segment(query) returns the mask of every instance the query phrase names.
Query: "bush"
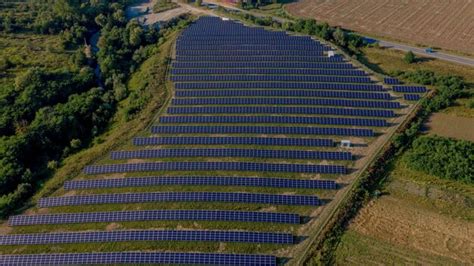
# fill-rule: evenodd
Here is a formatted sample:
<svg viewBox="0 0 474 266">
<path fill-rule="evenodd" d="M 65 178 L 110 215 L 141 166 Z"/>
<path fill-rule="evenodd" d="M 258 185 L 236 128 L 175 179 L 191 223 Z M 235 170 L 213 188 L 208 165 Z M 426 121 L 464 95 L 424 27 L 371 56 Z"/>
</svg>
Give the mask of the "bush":
<svg viewBox="0 0 474 266">
<path fill-rule="evenodd" d="M 411 51 L 409 51 L 405 54 L 404 59 L 404 61 L 409 64 L 414 63 L 416 60 L 415 54 Z"/>
<path fill-rule="evenodd" d="M 412 147 L 406 154 L 405 159 L 410 168 L 428 173 L 445 179 L 460 180 L 467 182 L 474 182 L 474 168 L 472 167 L 474 164 L 474 143 L 461 140 L 457 140 L 435 136 L 423 136 L 418 138 L 413 142 Z"/>
</svg>

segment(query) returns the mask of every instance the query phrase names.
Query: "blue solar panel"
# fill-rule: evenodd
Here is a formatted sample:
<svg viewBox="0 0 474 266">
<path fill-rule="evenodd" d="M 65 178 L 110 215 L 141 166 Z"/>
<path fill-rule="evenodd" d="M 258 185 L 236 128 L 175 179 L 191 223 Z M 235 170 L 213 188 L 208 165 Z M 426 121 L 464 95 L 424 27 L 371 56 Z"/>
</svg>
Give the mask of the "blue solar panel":
<svg viewBox="0 0 474 266">
<path fill-rule="evenodd" d="M 371 99 L 382 100 L 380 99 L 390 100 L 392 96 L 388 93 L 364 92 L 336 91 L 322 91 L 300 90 L 179 90 L 175 92 L 175 97 L 236 97 L 243 96 L 266 97 L 316 97 L 339 98 L 364 99 Z"/>
<path fill-rule="evenodd" d="M 248 203 L 266 204 L 287 205 L 310 205 L 315 206 L 320 205 L 320 201 L 316 196 L 296 195 L 259 194 L 251 193 L 236 193 L 214 192 L 152 192 L 148 193 L 134 193 L 112 194 L 103 194 L 89 195 L 71 196 L 40 198 L 39 202 L 40 207 L 70 206 L 75 205 L 106 204 L 142 203 L 147 202 L 213 202 Z"/>
<path fill-rule="evenodd" d="M 230 75 L 315 75 L 338 76 L 366 76 L 367 74 L 361 70 L 343 69 L 310 69 L 274 68 L 246 68 L 242 69 L 234 68 L 219 68 L 215 69 L 211 68 L 191 68 L 187 69 L 181 68 L 171 69 L 171 73 L 174 75 L 221 75 L 225 74 Z"/>
<path fill-rule="evenodd" d="M 282 233 L 252 232 L 246 231 L 215 231 L 179 230 L 121 230 L 119 231 L 74 232 L 56 233 L 22 234 L 10 235 L 4 235 L 0 236 L 0 245 L 27 245 L 50 244 L 77 243 L 109 242 L 132 241 L 201 241 L 224 242 L 259 243 L 284 244 L 293 244 L 294 240 L 292 234 Z"/>
<path fill-rule="evenodd" d="M 188 116 L 164 116 L 160 117 L 160 123 L 184 123 L 188 124 L 193 123 L 231 123 L 252 124 L 256 123 L 260 124 L 264 123 L 279 124 L 310 124 L 333 125 L 359 126 L 382 127 L 388 126 L 387 121 L 382 119 L 366 119 L 356 118 L 334 117 L 312 117 L 290 116 L 192 116 L 186 115 Z M 179 144 L 177 141 L 173 144 Z"/>
<path fill-rule="evenodd" d="M 420 95 L 416 94 L 404 94 L 404 99 L 410 101 L 417 101 L 421 98 Z"/>
<path fill-rule="evenodd" d="M 303 83 L 295 82 L 198 82 L 194 83 L 174 83 L 176 89 L 306 89 L 313 90 L 317 89 L 330 90 L 340 90 L 363 91 L 386 91 L 386 89 L 379 85 L 373 84 L 360 84 L 338 83 L 315 83 L 307 82 Z"/>
<path fill-rule="evenodd" d="M 178 68 L 241 68 L 288 68 L 311 69 L 352 69 L 356 68 L 351 64 L 347 63 L 340 63 L 336 64 L 332 63 L 305 62 L 304 62 L 175 62 L 171 64 L 173 69 Z"/>
<path fill-rule="evenodd" d="M 316 56 L 284 56 L 280 55 L 278 56 L 244 56 L 246 57 L 238 56 L 177 56 L 176 60 L 180 62 L 344 62 L 343 58 L 338 56 L 334 57 Z"/>
<path fill-rule="evenodd" d="M 295 138 L 269 138 L 247 137 L 138 137 L 133 139 L 133 144 L 137 146 L 152 145 L 248 145 L 271 146 L 271 145 L 278 146 L 320 146 L 331 147 L 335 145 L 331 139 L 317 139 Z"/>
<path fill-rule="evenodd" d="M 113 253 L 73 253 L 51 254 L 6 255 L 0 255 L 0 264 L 6 266 L 29 265 L 73 265 L 108 264 L 112 265 L 119 264 L 171 264 L 210 265 L 227 265 L 272 266 L 276 266 L 276 257 L 268 255 L 250 255 L 213 253 L 189 253 L 135 252 L 115 252 Z"/>
<path fill-rule="evenodd" d="M 304 127 L 289 127 L 267 126 L 153 126 L 151 129 L 152 133 L 161 134 L 159 133 L 168 134 L 188 134 L 192 133 L 205 134 L 274 134 L 281 135 L 279 134 L 294 135 L 327 135 L 350 136 L 370 137 L 374 136 L 373 130 L 369 129 L 339 128 Z"/>
<path fill-rule="evenodd" d="M 393 91 L 397 92 L 408 93 L 424 93 L 427 91 L 426 87 L 420 86 L 393 86 Z"/>
<path fill-rule="evenodd" d="M 315 98 L 180 98 L 171 100 L 173 105 L 242 105 L 246 104 L 259 105 L 323 105 L 336 106 L 355 107 L 378 108 L 399 108 L 401 107 L 399 102 L 391 101 L 362 101 L 350 100 L 318 98 L 314 99 Z"/>
<path fill-rule="evenodd" d="M 255 82 L 273 82 L 277 81 L 284 82 L 334 82 L 338 85 L 333 85 L 339 88 L 341 84 L 336 83 L 372 83 L 369 77 L 356 77 L 334 76 L 311 76 L 307 75 L 303 76 L 293 75 L 176 75 L 172 76 L 171 80 L 177 82 Z M 304 83 L 299 86 L 312 88 L 312 86 Z M 297 86 L 294 84 L 289 84 L 293 87 Z M 285 84 L 280 85 L 286 88 Z M 232 86 L 236 86 L 233 83 Z M 252 84 L 251 86 L 256 86 Z"/>
<path fill-rule="evenodd" d="M 174 106 L 168 108 L 167 112 L 170 114 L 307 114 L 330 115 L 352 116 L 375 117 L 394 117 L 395 115 L 393 110 L 363 109 L 342 108 L 320 107 L 285 107 L 263 106 L 221 106 L 199 107 L 172 107 Z"/>
<path fill-rule="evenodd" d="M 249 222 L 260 222 L 275 223 L 296 224 L 300 224 L 300 217 L 296 214 L 261 212 L 231 211 L 209 210 L 145 210 L 143 211 L 126 211 L 104 212 L 78 213 L 49 214 L 39 215 L 19 215 L 10 217 L 8 224 L 11 226 L 23 226 L 28 225 L 51 224 L 96 223 L 102 222 L 103 223 L 131 221 L 149 221 L 172 220 L 176 221 L 180 220 L 201 221 L 226 221 Z"/>
<path fill-rule="evenodd" d="M 104 179 L 80 180 L 66 181 L 64 188 L 67 190 L 76 189 L 112 188 L 113 187 L 134 187 L 172 185 L 183 185 L 228 186 L 243 186 L 266 187 L 289 188 L 320 189 L 336 189 L 337 185 L 335 181 L 331 180 L 308 180 L 294 179 L 272 178 L 242 177 L 192 176 L 153 176 L 149 177 L 138 177 L 124 178 Z"/>
<path fill-rule="evenodd" d="M 152 149 L 142 150 L 120 151 L 115 151 L 111 152 L 111 159 L 116 160 L 140 158 L 191 157 L 228 157 L 251 158 L 269 158 L 292 159 L 325 160 L 352 160 L 352 154 L 349 152 L 315 151 L 287 150 L 271 150 L 249 149 L 222 149 L 200 148 L 184 149 Z"/>
<path fill-rule="evenodd" d="M 176 50 L 177 55 L 184 56 L 322 56 L 324 51 L 305 51 L 291 50 L 287 51 L 281 50 L 282 51 L 266 50 L 226 50 L 222 51 L 216 50 Z"/>
<path fill-rule="evenodd" d="M 384 82 L 385 84 L 394 85 L 400 84 L 400 81 L 398 79 L 394 78 L 384 78 Z"/>
<path fill-rule="evenodd" d="M 245 162 L 151 162 L 147 163 L 112 164 L 108 165 L 92 165 L 84 167 L 84 174 L 100 174 L 113 173 L 136 172 L 165 171 L 240 171 L 263 172 L 284 172 L 307 173 L 338 174 L 346 174 L 347 170 L 346 167 L 337 165 L 320 165 L 298 164 L 257 163 Z"/>
</svg>

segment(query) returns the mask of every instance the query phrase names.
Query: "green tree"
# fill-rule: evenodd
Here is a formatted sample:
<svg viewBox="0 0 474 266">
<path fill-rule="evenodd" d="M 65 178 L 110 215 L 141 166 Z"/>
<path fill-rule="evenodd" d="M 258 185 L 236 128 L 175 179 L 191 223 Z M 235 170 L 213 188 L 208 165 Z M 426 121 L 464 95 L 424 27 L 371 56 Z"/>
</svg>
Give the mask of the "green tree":
<svg viewBox="0 0 474 266">
<path fill-rule="evenodd" d="M 334 41 L 339 45 L 343 47 L 346 47 L 347 43 L 347 38 L 346 34 L 341 28 L 337 28 L 334 32 L 333 35 Z"/>
<path fill-rule="evenodd" d="M 405 54 L 404 59 L 404 61 L 409 64 L 414 63 L 416 60 L 415 54 L 411 51 L 409 51 Z"/>
</svg>

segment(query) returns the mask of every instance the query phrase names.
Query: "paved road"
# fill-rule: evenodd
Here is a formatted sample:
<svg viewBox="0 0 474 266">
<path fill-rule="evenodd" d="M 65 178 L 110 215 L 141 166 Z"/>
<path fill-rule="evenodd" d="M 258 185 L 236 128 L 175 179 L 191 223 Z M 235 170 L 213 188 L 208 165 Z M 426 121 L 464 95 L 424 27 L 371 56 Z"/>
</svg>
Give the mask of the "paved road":
<svg viewBox="0 0 474 266">
<path fill-rule="evenodd" d="M 465 65 L 469 66 L 474 67 L 474 59 L 455 55 L 447 54 L 442 52 L 426 53 L 425 49 L 402 44 L 396 43 L 380 40 L 378 39 L 380 46 L 403 51 L 411 51 L 414 53 L 421 55 L 425 57 L 429 57 L 438 59 L 451 62 Z"/>
</svg>

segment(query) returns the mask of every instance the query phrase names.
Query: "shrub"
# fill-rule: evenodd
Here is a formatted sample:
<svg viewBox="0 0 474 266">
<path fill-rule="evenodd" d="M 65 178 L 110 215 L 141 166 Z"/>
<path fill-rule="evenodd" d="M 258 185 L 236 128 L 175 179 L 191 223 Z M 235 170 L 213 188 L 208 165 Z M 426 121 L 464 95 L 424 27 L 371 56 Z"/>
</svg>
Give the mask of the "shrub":
<svg viewBox="0 0 474 266">
<path fill-rule="evenodd" d="M 415 54 L 411 51 L 409 51 L 405 54 L 404 59 L 404 61 L 409 64 L 414 63 L 416 60 Z"/>
</svg>

